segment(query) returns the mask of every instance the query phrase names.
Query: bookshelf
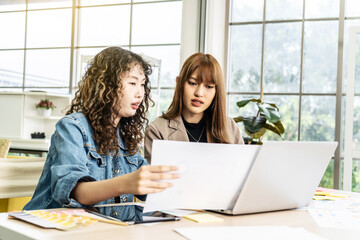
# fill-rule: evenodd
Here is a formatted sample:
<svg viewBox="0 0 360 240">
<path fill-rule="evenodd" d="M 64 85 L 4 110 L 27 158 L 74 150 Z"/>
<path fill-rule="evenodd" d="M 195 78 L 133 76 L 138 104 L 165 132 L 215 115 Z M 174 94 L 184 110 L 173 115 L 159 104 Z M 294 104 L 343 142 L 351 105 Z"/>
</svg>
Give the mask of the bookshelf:
<svg viewBox="0 0 360 240">
<path fill-rule="evenodd" d="M 71 95 L 42 92 L 0 92 L 0 107 L 1 111 L 0 124 L 0 137 L 12 140 L 11 149 L 19 149 L 41 151 L 47 151 L 50 144 L 50 139 L 55 130 L 55 123 L 64 116 L 64 112 L 62 112 L 70 103 Z M 56 107 L 50 117 L 39 116 L 35 106 L 40 100 L 46 98 L 53 102 Z M 45 139 L 32 139 L 30 134 L 34 132 L 45 132 Z"/>
</svg>

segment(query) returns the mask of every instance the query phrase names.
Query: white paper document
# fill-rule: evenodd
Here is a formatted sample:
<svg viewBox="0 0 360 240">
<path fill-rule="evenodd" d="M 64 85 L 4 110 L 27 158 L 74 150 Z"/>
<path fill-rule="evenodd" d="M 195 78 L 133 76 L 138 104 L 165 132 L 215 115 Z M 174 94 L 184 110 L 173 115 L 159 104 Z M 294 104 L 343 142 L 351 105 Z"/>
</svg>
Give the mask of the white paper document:
<svg viewBox="0 0 360 240">
<path fill-rule="evenodd" d="M 325 240 L 325 239 L 306 230 L 302 228 L 293 228 L 285 226 L 258 226 L 236 227 L 232 227 L 229 226 L 225 227 L 197 227 L 177 228 L 173 230 L 177 232 L 186 238 L 190 240 L 201 240 L 205 239 L 210 240 L 219 240 L 217 239 L 226 240 L 256 240 L 260 239 L 275 240 L 305 240 Z"/>
<path fill-rule="evenodd" d="M 179 167 L 180 178 L 169 182 L 173 182 L 174 186 L 158 193 L 148 195 L 144 209 L 144 212 L 159 210 L 178 209 L 228 209 L 232 208 L 242 187 L 252 163 L 261 147 L 261 146 L 205 143 L 182 142 L 176 141 L 154 140 L 152 148 L 152 165 L 175 165 Z"/>
<path fill-rule="evenodd" d="M 309 209 L 308 211 L 320 227 L 334 228 L 355 229 L 359 229 L 360 227 L 360 213 L 358 212 L 346 211 L 339 210 L 313 209 Z"/>
</svg>

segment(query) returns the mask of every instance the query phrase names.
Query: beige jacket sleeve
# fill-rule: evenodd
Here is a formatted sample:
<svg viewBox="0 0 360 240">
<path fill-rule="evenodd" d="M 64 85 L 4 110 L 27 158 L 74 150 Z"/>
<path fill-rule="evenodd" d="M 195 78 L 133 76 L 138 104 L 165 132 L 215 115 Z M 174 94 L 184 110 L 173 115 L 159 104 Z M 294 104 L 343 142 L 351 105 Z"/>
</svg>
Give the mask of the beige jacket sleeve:
<svg viewBox="0 0 360 240">
<path fill-rule="evenodd" d="M 152 146 L 153 140 L 159 139 L 163 139 L 161 136 L 160 132 L 158 130 L 154 125 L 155 124 L 150 123 L 146 128 L 145 132 L 144 147 L 144 155 L 146 160 L 147 158 L 148 163 L 151 164 L 151 162 Z"/>
<path fill-rule="evenodd" d="M 229 139 L 232 144 L 244 144 L 244 141 L 240 131 L 240 129 L 233 119 L 229 117 L 228 118 L 228 125 Z"/>
</svg>

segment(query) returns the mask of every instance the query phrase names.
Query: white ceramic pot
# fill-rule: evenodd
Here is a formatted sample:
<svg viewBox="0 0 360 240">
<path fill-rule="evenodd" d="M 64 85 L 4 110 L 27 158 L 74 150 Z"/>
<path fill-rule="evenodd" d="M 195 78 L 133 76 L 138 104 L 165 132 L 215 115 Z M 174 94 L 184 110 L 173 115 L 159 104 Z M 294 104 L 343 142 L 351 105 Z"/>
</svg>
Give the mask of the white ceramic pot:
<svg viewBox="0 0 360 240">
<path fill-rule="evenodd" d="M 50 109 L 39 108 L 38 110 L 37 108 L 38 114 L 39 116 L 50 117 L 52 112 L 52 111 L 51 107 Z"/>
</svg>

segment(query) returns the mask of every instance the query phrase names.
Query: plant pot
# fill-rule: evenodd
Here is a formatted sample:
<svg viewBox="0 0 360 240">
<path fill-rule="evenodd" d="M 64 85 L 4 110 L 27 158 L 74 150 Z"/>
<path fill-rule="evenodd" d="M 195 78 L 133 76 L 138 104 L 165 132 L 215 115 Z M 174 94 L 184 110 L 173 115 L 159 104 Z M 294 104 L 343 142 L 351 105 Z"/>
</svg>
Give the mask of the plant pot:
<svg viewBox="0 0 360 240">
<path fill-rule="evenodd" d="M 47 109 L 43 108 L 39 108 L 37 109 L 38 113 L 39 116 L 50 117 L 52 112 L 52 109 L 51 108 Z"/>
</svg>

